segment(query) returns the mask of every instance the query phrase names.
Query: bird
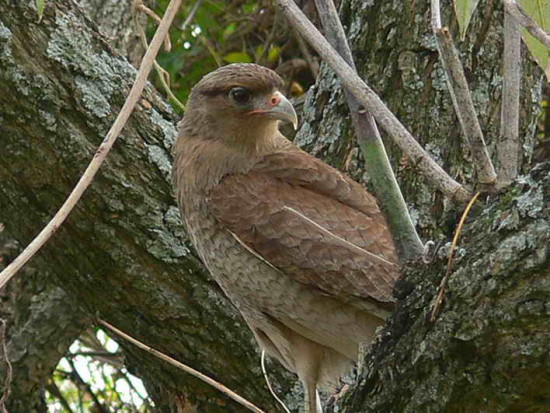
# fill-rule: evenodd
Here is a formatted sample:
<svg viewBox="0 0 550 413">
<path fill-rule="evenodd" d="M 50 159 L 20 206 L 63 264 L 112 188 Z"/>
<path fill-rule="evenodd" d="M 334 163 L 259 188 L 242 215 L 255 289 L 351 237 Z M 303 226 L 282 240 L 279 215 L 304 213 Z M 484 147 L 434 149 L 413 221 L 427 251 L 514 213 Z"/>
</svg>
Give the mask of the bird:
<svg viewBox="0 0 550 413">
<path fill-rule="evenodd" d="M 357 361 L 359 346 L 372 340 L 378 327 L 384 324 L 394 306 L 392 290 L 399 273 L 396 251 L 387 223 L 374 196 L 343 173 L 302 150 L 279 132 L 279 122 L 289 122 L 296 128 L 298 119 L 292 104 L 282 93 L 284 82 L 274 70 L 252 63 L 223 66 L 205 75 L 192 89 L 173 149 L 174 163 L 172 176 L 175 196 L 190 240 L 211 275 L 242 315 L 261 348 L 298 376 L 304 387 L 304 408 L 307 413 L 322 413 L 318 389 L 326 386 L 334 388 L 341 376 Z"/>
</svg>

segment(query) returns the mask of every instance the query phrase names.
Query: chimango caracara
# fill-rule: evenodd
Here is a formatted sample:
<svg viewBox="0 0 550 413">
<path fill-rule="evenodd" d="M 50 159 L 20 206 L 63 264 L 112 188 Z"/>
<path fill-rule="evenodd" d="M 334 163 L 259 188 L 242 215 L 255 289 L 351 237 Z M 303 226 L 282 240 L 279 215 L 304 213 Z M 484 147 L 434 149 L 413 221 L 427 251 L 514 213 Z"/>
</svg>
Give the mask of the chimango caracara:
<svg viewBox="0 0 550 413">
<path fill-rule="evenodd" d="M 279 132 L 278 122 L 298 123 L 292 104 L 281 93 L 282 79 L 272 70 L 253 64 L 234 64 L 219 68 L 206 76 L 193 88 L 174 149 L 175 161 L 173 176 L 176 194 L 189 235 L 205 265 L 227 295 L 242 314 L 262 348 L 299 376 L 305 388 L 307 412 L 321 412 L 317 391 L 317 385 L 334 382 L 356 360 L 360 343 L 369 342 L 392 308 L 392 287 L 398 275 L 394 246 L 386 223 L 373 196 L 344 174 L 302 151 Z"/>
</svg>

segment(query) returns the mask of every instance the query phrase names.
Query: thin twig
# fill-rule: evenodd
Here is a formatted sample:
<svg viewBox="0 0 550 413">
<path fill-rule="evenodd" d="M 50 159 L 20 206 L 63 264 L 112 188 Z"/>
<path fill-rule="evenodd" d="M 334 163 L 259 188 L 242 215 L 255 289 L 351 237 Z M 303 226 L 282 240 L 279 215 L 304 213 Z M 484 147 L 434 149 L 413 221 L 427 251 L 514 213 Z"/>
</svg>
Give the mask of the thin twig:
<svg viewBox="0 0 550 413">
<path fill-rule="evenodd" d="M 98 148 L 93 158 L 77 184 L 63 205 L 52 219 L 37 236 L 13 262 L 0 273 L 0 289 L 2 289 L 6 284 L 31 257 L 35 255 L 42 246 L 55 234 L 91 183 L 93 179 L 125 125 L 140 98 L 155 58 L 172 21 L 179 9 L 182 0 L 171 0 L 167 8 L 164 16 L 141 63 L 140 68 L 129 94 L 121 110 L 102 143 Z"/>
<path fill-rule="evenodd" d="M 517 23 L 523 27 L 534 37 L 550 49 L 550 34 L 541 28 L 525 11 L 515 0 L 504 0 L 505 8 L 508 13 L 515 19 Z"/>
<path fill-rule="evenodd" d="M 215 388 L 251 411 L 258 413 L 266 413 L 250 402 L 234 392 L 222 384 L 214 380 L 200 372 L 188 366 L 145 344 L 132 337 L 103 320 L 98 320 L 99 324 L 107 328 L 121 337 L 143 350 L 179 369 L 193 376 Z"/>
<path fill-rule="evenodd" d="M 84 357 L 88 357 L 94 360 L 102 363 L 111 365 L 115 367 L 119 368 L 124 366 L 123 357 L 120 353 L 111 353 L 106 350 L 101 352 L 93 351 L 85 351 L 77 352 L 65 355 L 65 357 L 70 358 L 74 358 L 80 356 Z"/>
<path fill-rule="evenodd" d="M 202 4 L 204 0 L 197 0 L 194 4 L 186 18 L 182 24 L 178 27 L 181 32 L 185 31 L 194 18 L 199 8 Z"/>
<path fill-rule="evenodd" d="M 292 0 L 278 0 L 279 7 L 289 22 L 317 52 L 321 57 L 339 76 L 344 86 L 355 96 L 359 103 L 371 112 L 377 121 L 394 141 L 417 166 L 426 178 L 446 195 L 461 202 L 467 202 L 470 198 L 470 194 L 466 189 L 447 174 L 429 155 L 418 143 L 376 94 L 338 54 Z"/>
<path fill-rule="evenodd" d="M 163 89 L 171 100 L 183 111 L 185 111 L 185 106 L 175 95 L 171 89 L 170 84 L 170 75 L 155 59 L 154 66 Z M 180 30 L 184 30 L 194 17 L 199 7 L 203 0 L 198 0 L 193 6 L 184 22 L 180 27 Z M 160 22 L 160 19 L 156 13 L 142 4 L 140 0 L 136 0 L 134 7 L 150 16 L 157 22 Z M 136 17 L 135 23 L 139 36 L 145 49 L 148 48 L 147 36 L 139 20 Z M 169 38 L 169 34 L 167 34 L 168 40 Z"/>
<path fill-rule="evenodd" d="M 171 89 L 170 84 L 170 75 L 155 59 L 154 66 L 162 87 L 170 99 L 184 112 L 185 110 L 185 106 L 175 95 Z M 184 31 L 192 21 L 203 0 L 197 0 L 190 11 L 184 22 L 180 25 L 179 30 Z M 143 28 L 136 18 L 136 26 L 145 49 L 148 49 L 148 44 L 146 34 Z M 156 14 L 144 6 L 148 10 L 152 12 L 156 17 Z M 143 9 L 138 6 L 139 10 Z M 154 19 L 157 20 L 158 16 Z"/>
<path fill-rule="evenodd" d="M 103 350 L 105 351 L 78 351 L 71 353 L 65 355 L 65 357 L 69 357 L 73 358 L 78 356 L 89 357 L 115 358 L 121 358 L 123 357 L 121 353 L 117 352 L 114 353 L 107 350 Z"/>
<path fill-rule="evenodd" d="M 0 337 L 2 348 L 3 357 L 6 364 L 6 376 L 4 382 L 4 392 L 0 400 L 0 408 L 3 413 L 8 413 L 6 407 L 6 403 L 8 399 L 11 392 L 11 387 L 13 375 L 13 368 L 11 363 L 9 359 L 9 355 L 7 346 L 6 327 L 6 322 L 4 319 L 0 319 Z"/>
<path fill-rule="evenodd" d="M 434 304 L 432 310 L 430 317 L 430 321 L 434 322 L 436 316 L 443 301 L 444 296 L 446 287 L 452 270 L 454 255 L 463 226 L 471 208 L 481 193 L 482 192 L 477 192 L 472 198 L 467 205 L 462 215 L 454 235 L 448 260 L 446 272 L 440 284 L 439 290 Z"/>
<path fill-rule="evenodd" d="M 485 185 L 493 185 L 496 181 L 496 174 L 486 146 L 483 134 L 473 103 L 470 91 L 459 55 L 448 28 L 442 27 L 438 0 L 432 0 L 431 4 L 432 20 L 432 29 L 436 38 L 440 57 L 444 67 L 449 90 L 455 111 L 464 134 L 470 146 L 472 155 L 478 175 L 478 181 Z"/>
<path fill-rule="evenodd" d="M 301 35 L 296 32 L 294 34 L 300 51 L 303 56 L 314 79 L 318 77 L 319 68 L 309 50 L 308 46 Z"/>
<path fill-rule="evenodd" d="M 515 20 L 508 12 L 507 6 L 504 18 L 504 41 L 503 64 L 503 81 L 501 115 L 500 126 L 500 138 L 497 146 L 498 172 L 498 183 L 499 187 L 507 186 L 517 177 L 519 169 L 520 157 L 520 150 L 519 127 L 520 105 L 521 61 L 521 34 L 519 26 Z"/>
<path fill-rule="evenodd" d="M 160 24 L 161 20 L 161 18 L 152 10 L 139 1 L 137 7 L 137 9 L 143 12 L 155 20 L 157 24 Z M 166 52 L 170 52 L 172 47 L 169 33 L 167 33 L 164 39 L 164 43 L 165 47 L 164 48 Z"/>
<path fill-rule="evenodd" d="M 345 87 L 344 91 L 359 145 L 366 163 L 366 169 L 373 182 L 374 190 L 388 219 L 387 220 L 401 260 L 404 261 L 417 258 L 422 254 L 423 246 L 414 226 L 404 199 L 394 174 L 383 143 L 373 116 L 366 110 L 362 110 L 361 106 L 355 97 Z M 328 41 L 355 72 L 356 70 L 351 51 L 335 6 L 332 0 L 316 0 L 316 6 Z"/>
<path fill-rule="evenodd" d="M 158 76 L 160 82 L 163 89 L 171 100 L 183 111 L 185 111 L 185 107 L 183 103 L 175 96 L 171 89 L 169 84 L 170 78 L 169 73 L 165 71 L 155 59 L 154 63 L 154 67 Z M 149 47 L 145 31 L 137 19 L 136 18 L 135 23 L 138 34 L 145 49 Z"/>
<path fill-rule="evenodd" d="M 275 37 L 278 26 L 280 15 L 279 10 L 276 8 L 274 12 L 274 17 L 271 30 L 268 36 L 264 42 L 262 46 L 262 51 L 260 55 L 257 59 L 257 63 L 262 64 L 265 58 L 269 56 L 269 50 L 272 44 Z"/>
<path fill-rule="evenodd" d="M 200 42 L 204 45 L 209 53 L 212 57 L 216 63 L 217 66 L 220 67 L 224 65 L 223 60 L 212 46 L 209 41 L 204 35 L 200 35 L 198 38 Z"/>
<path fill-rule="evenodd" d="M 272 395 L 278 403 L 282 406 L 283 410 L 287 413 L 290 413 L 290 411 L 286 405 L 278 396 L 275 392 L 271 385 L 269 378 L 267 374 L 267 370 L 265 364 L 265 356 L 266 354 L 265 350 L 262 350 L 261 357 L 261 367 L 264 378 L 267 386 Z"/>
</svg>

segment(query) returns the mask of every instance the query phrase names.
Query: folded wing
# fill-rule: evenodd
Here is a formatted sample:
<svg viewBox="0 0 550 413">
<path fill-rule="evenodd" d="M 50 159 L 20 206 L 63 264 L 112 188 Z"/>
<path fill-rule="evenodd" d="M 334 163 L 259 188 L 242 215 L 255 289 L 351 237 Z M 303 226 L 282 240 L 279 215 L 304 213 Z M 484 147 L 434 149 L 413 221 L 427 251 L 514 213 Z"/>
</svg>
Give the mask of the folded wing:
<svg viewBox="0 0 550 413">
<path fill-rule="evenodd" d="M 382 305 L 387 304 L 391 306 L 393 285 L 399 274 L 394 246 L 385 221 L 373 197 L 358 184 L 336 170 L 301 151 L 294 149 L 266 156 L 249 173 L 226 176 L 215 188 L 210 195 L 210 202 L 216 218 L 247 249 L 289 277 L 343 300 L 347 301 L 359 298 L 373 300 Z"/>
</svg>

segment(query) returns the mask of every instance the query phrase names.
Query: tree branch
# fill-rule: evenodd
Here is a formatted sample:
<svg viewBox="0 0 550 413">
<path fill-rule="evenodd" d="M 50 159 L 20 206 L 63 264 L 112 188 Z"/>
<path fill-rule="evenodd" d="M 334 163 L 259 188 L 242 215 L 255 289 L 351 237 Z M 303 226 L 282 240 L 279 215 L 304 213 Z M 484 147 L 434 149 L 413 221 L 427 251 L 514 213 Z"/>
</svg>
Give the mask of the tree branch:
<svg viewBox="0 0 550 413">
<path fill-rule="evenodd" d="M 440 57 L 444 67 L 449 90 L 452 99 L 453 105 L 463 132 L 469 144 L 478 175 L 478 181 L 485 185 L 493 185 L 496 181 L 496 174 L 485 143 L 483 134 L 473 103 L 470 91 L 458 53 L 448 28 L 441 26 L 439 0 L 432 0 L 431 4 L 432 20 L 432 29 L 436 38 Z"/>
<path fill-rule="evenodd" d="M 158 52 L 174 17 L 179 9 L 182 0 L 171 0 L 160 24 L 143 59 L 131 90 L 121 110 L 102 143 L 98 148 L 92 160 L 69 196 L 56 214 L 38 235 L 13 262 L 0 273 L 0 289 L 2 289 L 6 284 L 30 258 L 35 255 L 46 242 L 52 237 L 68 216 L 90 184 L 125 125 L 140 97 Z"/>
<path fill-rule="evenodd" d="M 429 155 L 418 143 L 376 94 L 338 54 L 292 0 L 278 0 L 279 7 L 290 23 L 300 33 L 339 76 L 344 86 L 353 94 L 360 104 L 367 108 L 399 147 L 416 163 L 423 174 L 432 184 L 450 198 L 463 202 L 467 201 L 471 195 L 466 189 L 447 174 Z"/>
<path fill-rule="evenodd" d="M 404 199 L 394 174 L 379 132 L 372 114 L 366 110 L 362 109 L 358 101 L 348 89 L 344 87 L 344 91 L 352 119 L 358 142 L 364 157 L 367 171 L 372 180 L 375 192 L 386 215 L 391 232 L 397 248 L 399 257 L 402 261 L 418 258 L 423 250 L 423 246 L 414 226 Z M 332 0 L 315 0 L 316 6 L 328 41 L 352 69 L 356 71 L 351 51 L 335 6 Z"/>
<path fill-rule="evenodd" d="M 175 367 L 188 373 L 215 388 L 237 402 L 251 411 L 258 413 L 266 413 L 250 402 L 234 392 L 222 384 L 214 380 L 200 372 L 188 366 L 145 344 L 137 340 L 103 320 L 98 320 L 98 323 L 143 350 L 166 362 Z"/>
<path fill-rule="evenodd" d="M 531 17 L 527 15 L 524 9 L 514 0 L 504 0 L 506 12 L 510 14 L 518 24 L 525 28 L 527 31 L 548 48 L 550 49 L 550 34 L 543 30 Z"/>
<path fill-rule="evenodd" d="M 517 177 L 520 160 L 519 118 L 520 114 L 520 89 L 522 68 L 521 67 L 521 33 L 518 25 L 509 12 L 509 8 L 506 3 L 504 17 L 504 41 L 503 64 L 503 81 L 499 144 L 497 145 L 498 173 L 498 186 L 507 186 Z"/>
<path fill-rule="evenodd" d="M 150 17 L 158 24 L 160 24 L 162 20 L 161 19 L 155 12 L 146 6 L 140 1 L 142 0 L 138 0 L 133 6 L 138 10 L 142 12 L 143 12 Z M 164 48 L 166 52 L 170 52 L 172 48 L 172 46 L 169 33 L 167 33 L 164 39 L 164 43 L 165 47 Z"/>
<path fill-rule="evenodd" d="M 185 110 L 185 106 L 173 93 L 170 86 L 170 75 L 155 59 L 153 63 L 160 83 L 163 89 L 171 101 L 175 103 L 183 113 Z M 135 26 L 143 46 L 146 51 L 149 46 L 146 33 L 136 13 L 135 20 Z M 153 16 L 144 10 L 149 10 L 155 16 L 154 20 L 158 23 L 161 19 L 154 12 L 142 4 L 138 5 L 137 9 L 146 13 L 148 16 Z M 165 51 L 170 51 L 171 43 L 167 43 L 165 39 Z M 169 39 L 169 34 L 167 34 L 167 38 Z"/>
</svg>

